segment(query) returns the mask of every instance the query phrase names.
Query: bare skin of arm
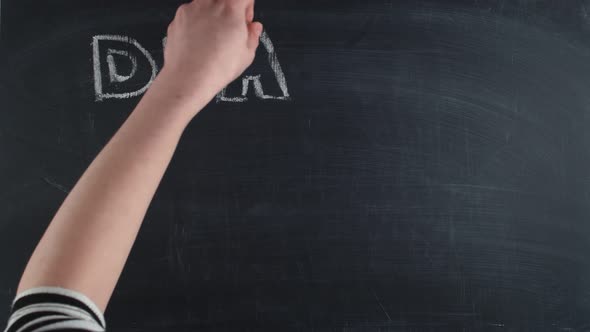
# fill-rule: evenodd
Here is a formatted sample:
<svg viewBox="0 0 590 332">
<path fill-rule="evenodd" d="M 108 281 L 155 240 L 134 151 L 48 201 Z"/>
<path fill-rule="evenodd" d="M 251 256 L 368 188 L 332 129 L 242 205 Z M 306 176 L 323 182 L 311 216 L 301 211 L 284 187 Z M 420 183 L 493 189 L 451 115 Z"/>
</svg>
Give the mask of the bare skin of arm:
<svg viewBox="0 0 590 332">
<path fill-rule="evenodd" d="M 253 0 L 196 0 L 180 7 L 168 29 L 168 38 L 164 56 L 165 65 L 153 84 L 126 121 L 85 172 L 57 212 L 29 260 L 18 287 L 18 293 L 32 287 L 53 286 L 71 289 L 85 294 L 104 312 L 132 247 L 150 202 L 169 163 L 183 131 L 192 118 L 226 85 L 240 75 L 252 63 L 262 28 L 261 24 L 253 21 Z"/>
</svg>

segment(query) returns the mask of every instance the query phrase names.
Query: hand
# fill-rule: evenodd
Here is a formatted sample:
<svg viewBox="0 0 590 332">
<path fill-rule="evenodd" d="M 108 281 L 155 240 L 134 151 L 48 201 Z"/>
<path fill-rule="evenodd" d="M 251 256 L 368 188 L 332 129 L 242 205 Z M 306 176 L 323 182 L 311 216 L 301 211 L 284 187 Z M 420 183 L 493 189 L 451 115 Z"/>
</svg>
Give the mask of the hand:
<svg viewBox="0 0 590 332">
<path fill-rule="evenodd" d="M 261 23 L 253 22 L 254 10 L 254 0 L 195 0 L 179 7 L 174 19 L 168 28 L 167 40 L 164 52 L 164 66 L 160 75 L 170 89 L 181 89 L 177 93 L 193 98 L 205 94 L 208 102 L 222 89 L 241 74 L 253 61 L 263 27 Z"/>
</svg>

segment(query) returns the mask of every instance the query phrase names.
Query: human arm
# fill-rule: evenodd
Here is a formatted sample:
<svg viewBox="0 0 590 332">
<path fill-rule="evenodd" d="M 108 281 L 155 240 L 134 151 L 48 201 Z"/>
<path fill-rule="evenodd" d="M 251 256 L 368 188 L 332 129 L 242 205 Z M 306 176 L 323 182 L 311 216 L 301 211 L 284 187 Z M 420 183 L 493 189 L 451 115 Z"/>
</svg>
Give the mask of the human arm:
<svg viewBox="0 0 590 332">
<path fill-rule="evenodd" d="M 122 126 L 87 169 L 61 206 L 41 239 L 27 265 L 19 284 L 17 293 L 39 286 L 58 286 L 85 294 L 104 311 L 129 254 L 149 204 L 165 171 L 183 131 L 192 118 L 227 84 L 237 77 L 252 62 L 262 28 L 261 23 L 253 23 L 253 0 L 197 0 L 180 7 L 168 29 L 164 67 L 148 91 Z"/>
</svg>

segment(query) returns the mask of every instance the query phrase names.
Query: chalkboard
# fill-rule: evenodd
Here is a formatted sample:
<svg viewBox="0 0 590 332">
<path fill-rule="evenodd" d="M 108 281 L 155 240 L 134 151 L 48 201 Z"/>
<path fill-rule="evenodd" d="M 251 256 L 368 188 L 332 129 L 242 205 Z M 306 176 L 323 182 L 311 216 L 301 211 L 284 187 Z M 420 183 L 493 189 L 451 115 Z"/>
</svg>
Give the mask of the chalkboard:
<svg viewBox="0 0 590 332">
<path fill-rule="evenodd" d="M 265 24 L 265 39 L 251 68 L 207 106 L 188 127 L 152 205 L 106 314 L 110 331 L 590 331 L 590 23 L 590 2 L 585 0 L 311 1 L 257 0 L 256 16 Z M 20 274 L 43 230 L 82 172 L 134 107 L 152 77 L 161 67 L 166 27 L 180 1 L 63 1 L 2 0 L 0 29 L 0 239 L 2 322 L 6 319 Z"/>
</svg>

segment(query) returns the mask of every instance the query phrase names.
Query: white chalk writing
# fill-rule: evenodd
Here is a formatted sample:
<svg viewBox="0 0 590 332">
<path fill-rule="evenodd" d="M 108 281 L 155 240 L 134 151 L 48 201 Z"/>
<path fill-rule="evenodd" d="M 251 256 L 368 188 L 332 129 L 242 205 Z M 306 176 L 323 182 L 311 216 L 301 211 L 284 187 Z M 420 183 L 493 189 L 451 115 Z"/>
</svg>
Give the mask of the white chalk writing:
<svg viewBox="0 0 590 332">
<path fill-rule="evenodd" d="M 158 72 L 157 66 L 151 54 L 133 38 L 119 35 L 100 35 L 93 37 L 93 50 L 94 84 L 96 101 L 102 101 L 106 99 L 125 99 L 140 95 L 146 91 L 155 78 Z M 216 95 L 216 102 L 246 102 L 251 82 L 253 87 L 255 96 L 260 99 L 289 100 L 290 97 L 285 76 L 275 51 L 274 46 L 267 33 L 263 30 L 260 41 L 267 55 L 267 60 L 280 90 L 280 95 L 271 95 L 264 92 L 262 79 L 260 74 L 254 75 L 244 75 L 241 79 L 242 87 L 240 96 L 228 96 L 226 87 Z M 128 51 L 130 45 L 142 54 L 150 65 L 151 75 L 147 82 L 138 90 L 127 92 L 105 92 L 106 88 L 103 84 L 103 77 L 101 57 L 101 41 L 117 42 L 124 43 L 117 48 L 108 47 L 106 54 L 106 62 L 108 66 L 108 76 L 111 84 L 127 82 L 137 74 L 139 65 L 137 57 Z M 131 63 L 131 69 L 129 73 L 124 75 L 119 72 L 115 55 L 125 58 Z M 162 38 L 162 48 L 166 47 L 167 38 Z"/>
<path fill-rule="evenodd" d="M 109 69 L 109 74 L 110 82 L 112 83 L 116 82 L 117 83 L 124 82 L 134 76 L 137 70 L 137 58 L 131 55 L 127 51 L 108 49 L 107 54 L 107 61 Z M 127 75 L 120 75 L 117 70 L 116 65 L 113 54 L 121 55 L 128 57 L 132 64 L 131 72 Z"/>
<path fill-rule="evenodd" d="M 235 97 L 227 97 L 225 88 L 217 95 L 216 100 L 218 102 L 244 102 L 248 100 L 247 95 L 249 88 L 249 83 L 253 81 L 255 95 L 261 99 L 267 99 L 288 100 L 290 97 L 288 90 L 286 79 L 279 62 L 272 42 L 265 31 L 263 31 L 260 37 L 260 41 L 267 53 L 267 59 L 277 82 L 282 93 L 282 96 L 273 96 L 264 94 L 260 75 L 249 75 L 242 78 L 242 91 L 241 96 Z"/>
<path fill-rule="evenodd" d="M 150 53 L 135 40 L 129 37 L 116 35 L 99 35 L 93 37 L 93 59 L 95 95 L 96 101 L 100 101 L 113 98 L 118 99 L 125 99 L 140 95 L 147 90 L 157 74 L 157 67 L 155 62 Z M 112 83 L 119 83 L 129 80 L 137 71 L 137 59 L 129 54 L 126 50 L 130 45 L 136 48 L 147 60 L 151 67 L 151 74 L 150 79 L 146 82 L 144 86 L 137 90 L 129 92 L 108 93 L 103 90 L 102 75 L 102 70 L 100 46 L 101 41 L 107 41 L 124 43 L 121 47 L 122 50 L 117 50 L 110 48 L 107 53 L 107 60 L 109 71 L 109 77 Z M 118 74 L 113 54 L 127 56 L 132 63 L 132 70 L 130 74 L 125 76 Z"/>
</svg>

